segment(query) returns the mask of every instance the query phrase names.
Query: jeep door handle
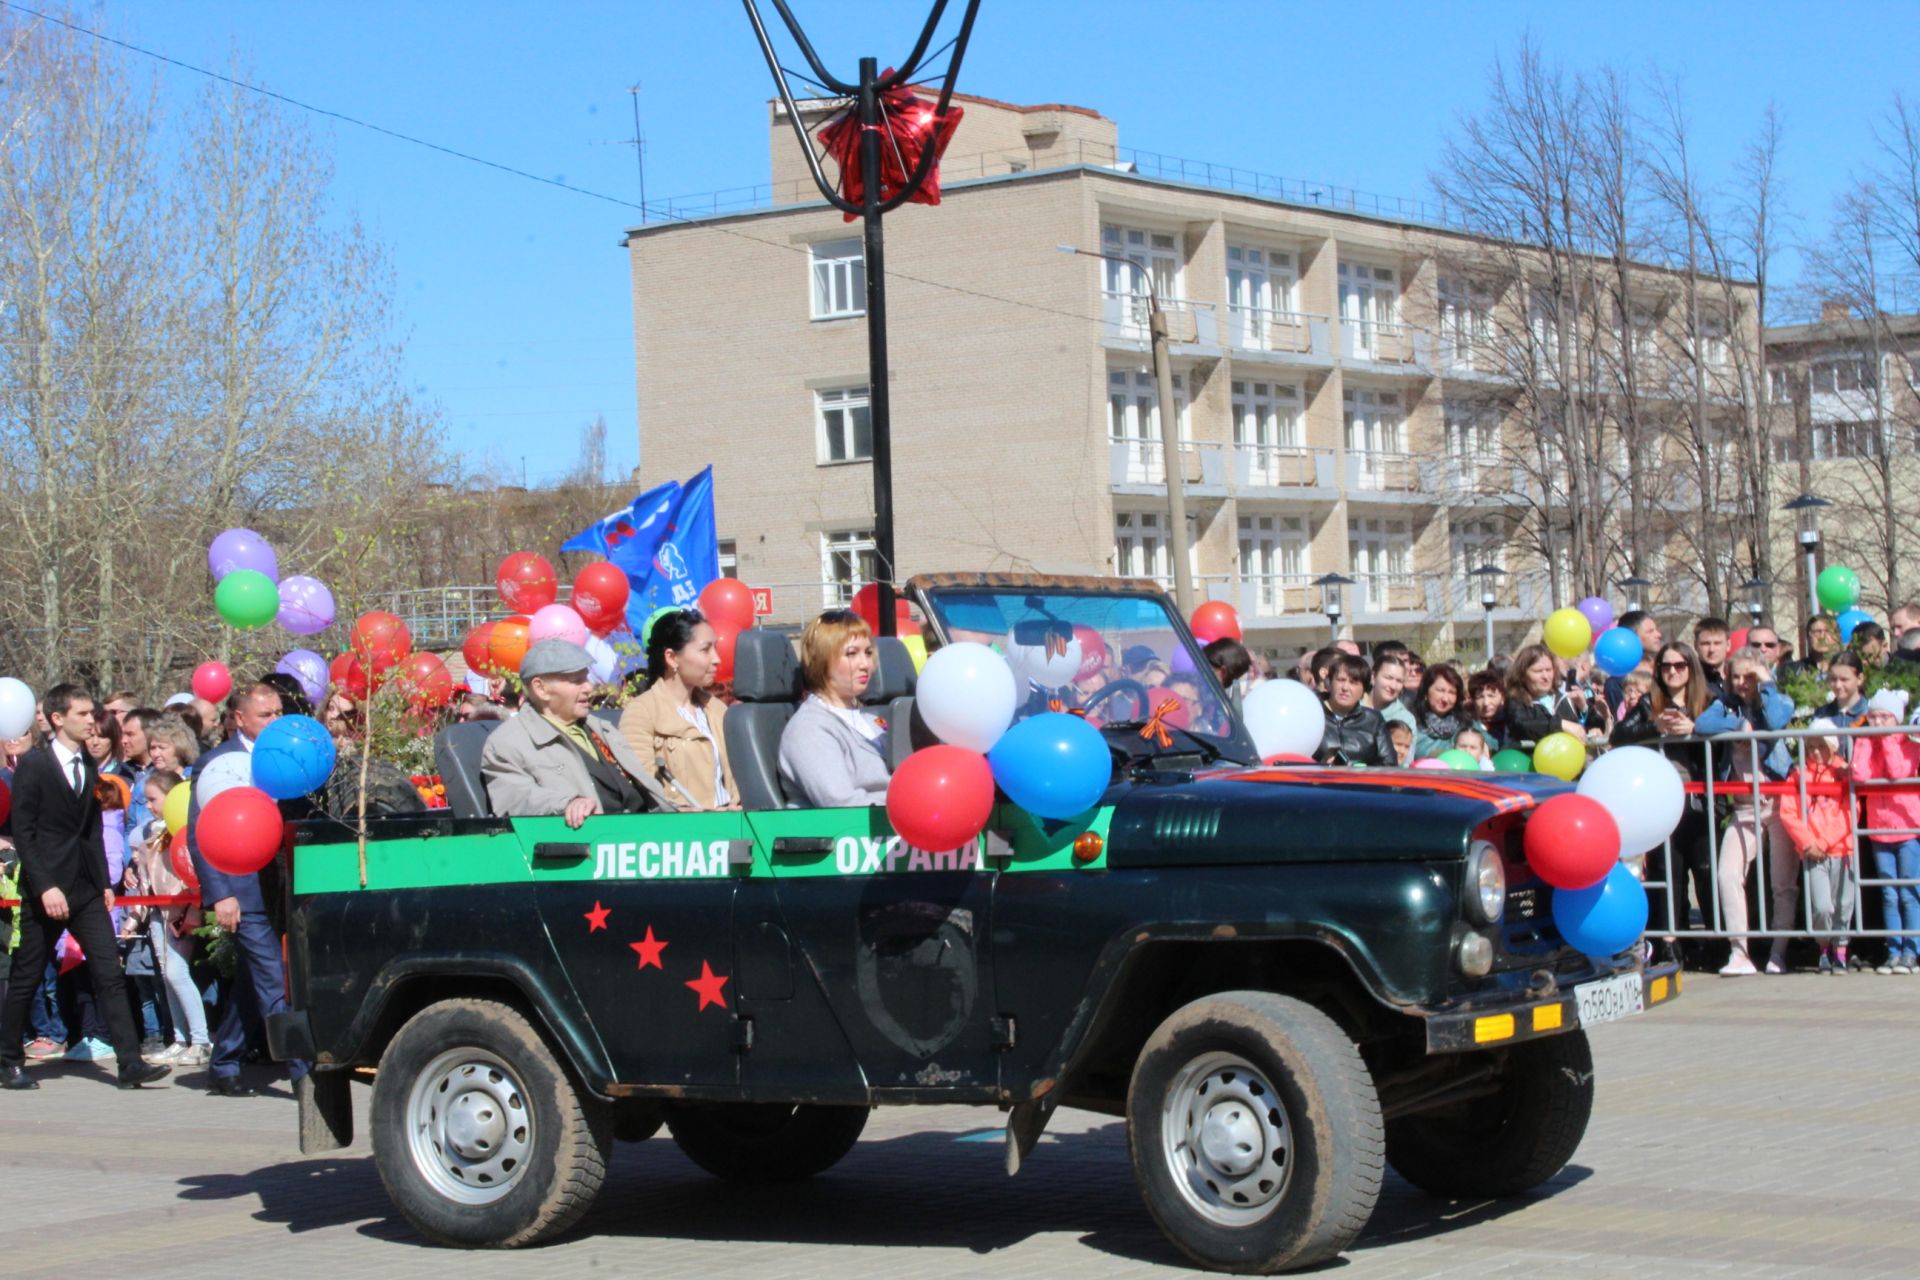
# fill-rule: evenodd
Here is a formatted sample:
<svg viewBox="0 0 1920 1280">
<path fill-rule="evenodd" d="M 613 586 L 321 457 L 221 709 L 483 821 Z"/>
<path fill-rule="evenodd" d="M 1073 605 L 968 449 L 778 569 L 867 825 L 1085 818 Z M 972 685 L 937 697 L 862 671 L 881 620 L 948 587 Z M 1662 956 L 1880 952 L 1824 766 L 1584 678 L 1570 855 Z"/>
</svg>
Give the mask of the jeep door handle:
<svg viewBox="0 0 1920 1280">
<path fill-rule="evenodd" d="M 815 856 L 827 854 L 833 850 L 833 840 L 829 837 L 777 837 L 772 844 L 772 852 L 777 856 Z"/>
<path fill-rule="evenodd" d="M 533 847 L 533 861 L 537 863 L 555 863 L 584 861 L 591 852 L 590 844 L 583 842 L 537 842 Z"/>
</svg>

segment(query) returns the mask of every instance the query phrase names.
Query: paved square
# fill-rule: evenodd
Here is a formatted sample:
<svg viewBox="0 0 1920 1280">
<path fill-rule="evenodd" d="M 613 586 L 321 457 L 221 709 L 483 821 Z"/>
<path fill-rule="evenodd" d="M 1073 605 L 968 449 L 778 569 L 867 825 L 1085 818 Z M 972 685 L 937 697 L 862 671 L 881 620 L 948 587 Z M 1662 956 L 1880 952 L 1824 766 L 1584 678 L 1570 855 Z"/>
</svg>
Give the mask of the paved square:
<svg viewBox="0 0 1920 1280">
<path fill-rule="evenodd" d="M 7 1229 L 9 1277 L 257 1275 L 506 1278 L 602 1275 L 816 1277 L 1162 1275 L 1186 1270 L 1150 1223 L 1132 1186 L 1120 1122 L 1064 1112 L 1018 1179 L 1002 1175 L 997 1112 L 956 1108 L 883 1110 L 842 1165 L 807 1185 L 735 1188 L 702 1175 L 665 1138 L 618 1148 L 609 1181 L 580 1231 L 552 1246 L 515 1254 L 454 1254 L 424 1245 L 389 1209 L 364 1141 L 325 1159 L 299 1157 L 288 1096 L 216 1101 L 192 1087 L 201 1077 L 135 1095 L 111 1089 L 103 1071 L 77 1065 L 43 1069 L 38 1093 L 0 1095 L 0 1223 Z M 1915 1276 L 1920 1260 L 1920 978 L 1692 979 L 1681 1003 L 1593 1033 L 1600 1085 L 1595 1121 L 1573 1166 L 1528 1199 L 1492 1204 L 1431 1201 L 1391 1176 L 1369 1230 L 1337 1271 L 1354 1279 L 1423 1276 Z"/>
</svg>

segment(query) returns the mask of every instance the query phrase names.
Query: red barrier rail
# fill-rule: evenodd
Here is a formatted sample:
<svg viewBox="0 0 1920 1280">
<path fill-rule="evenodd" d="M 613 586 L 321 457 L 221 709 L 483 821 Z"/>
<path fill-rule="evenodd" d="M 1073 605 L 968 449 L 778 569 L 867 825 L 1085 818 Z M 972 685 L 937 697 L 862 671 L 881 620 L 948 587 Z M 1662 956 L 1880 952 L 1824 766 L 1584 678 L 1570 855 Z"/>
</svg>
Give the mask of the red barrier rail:
<svg viewBox="0 0 1920 1280">
<path fill-rule="evenodd" d="M 199 894 L 180 894 L 176 895 L 139 895 L 115 896 L 115 908 L 140 906 L 149 907 L 187 906 L 198 905 L 200 901 Z M 0 898 L 0 909 L 7 909 L 21 905 L 21 899 Z"/>
</svg>

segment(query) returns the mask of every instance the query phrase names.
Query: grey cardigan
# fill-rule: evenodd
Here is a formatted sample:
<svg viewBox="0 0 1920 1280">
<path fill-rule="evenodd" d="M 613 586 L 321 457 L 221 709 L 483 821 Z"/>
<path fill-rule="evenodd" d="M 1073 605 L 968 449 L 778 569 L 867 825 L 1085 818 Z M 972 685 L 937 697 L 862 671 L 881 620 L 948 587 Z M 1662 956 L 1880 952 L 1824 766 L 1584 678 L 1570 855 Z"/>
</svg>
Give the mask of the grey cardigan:
<svg viewBox="0 0 1920 1280">
<path fill-rule="evenodd" d="M 809 697 L 799 706 L 781 734 L 778 760 L 780 779 L 790 807 L 840 808 L 885 804 L 890 774 L 885 736 L 870 742 L 846 724 L 816 697 Z"/>
</svg>

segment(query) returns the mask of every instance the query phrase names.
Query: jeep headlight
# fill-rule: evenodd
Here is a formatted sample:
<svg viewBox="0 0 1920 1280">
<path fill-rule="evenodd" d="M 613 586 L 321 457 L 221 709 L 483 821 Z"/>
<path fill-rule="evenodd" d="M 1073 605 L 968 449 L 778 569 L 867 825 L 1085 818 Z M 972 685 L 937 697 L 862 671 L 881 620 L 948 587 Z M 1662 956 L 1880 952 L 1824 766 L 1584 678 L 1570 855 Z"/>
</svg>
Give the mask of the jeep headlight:
<svg viewBox="0 0 1920 1280">
<path fill-rule="evenodd" d="M 1466 867 L 1466 905 L 1469 916 L 1479 924 L 1490 925 L 1498 922 L 1503 916 L 1507 888 L 1503 860 L 1498 849 L 1489 841 L 1477 840 L 1470 847 Z"/>
</svg>

